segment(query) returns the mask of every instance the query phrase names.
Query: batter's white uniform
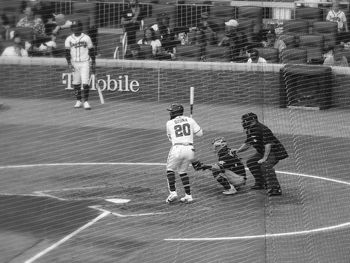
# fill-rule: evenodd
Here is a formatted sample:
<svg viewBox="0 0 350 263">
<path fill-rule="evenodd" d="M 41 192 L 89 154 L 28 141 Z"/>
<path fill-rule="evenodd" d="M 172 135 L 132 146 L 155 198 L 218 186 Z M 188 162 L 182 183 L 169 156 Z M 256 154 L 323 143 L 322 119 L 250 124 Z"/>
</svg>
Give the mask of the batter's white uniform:
<svg viewBox="0 0 350 263">
<path fill-rule="evenodd" d="M 168 121 L 166 125 L 168 139 L 172 142 L 172 146 L 169 152 L 166 167 L 167 171 L 176 171 L 180 174 L 186 173 L 188 167 L 191 162 L 194 158 L 195 152 L 193 144 L 194 135 L 201 137 L 203 134 L 201 127 L 197 124 L 195 120 L 189 117 L 183 116 L 178 116 L 173 119 Z"/>
<path fill-rule="evenodd" d="M 76 36 L 73 34 L 67 37 L 65 41 L 65 48 L 70 49 L 71 59 L 72 64 L 74 68 L 73 77 L 73 85 L 77 85 L 82 84 L 88 85 L 89 83 L 90 66 L 89 62 L 90 58 L 89 53 L 89 49 L 93 48 L 93 45 L 91 39 L 87 34 L 81 33 L 80 36 Z"/>
</svg>

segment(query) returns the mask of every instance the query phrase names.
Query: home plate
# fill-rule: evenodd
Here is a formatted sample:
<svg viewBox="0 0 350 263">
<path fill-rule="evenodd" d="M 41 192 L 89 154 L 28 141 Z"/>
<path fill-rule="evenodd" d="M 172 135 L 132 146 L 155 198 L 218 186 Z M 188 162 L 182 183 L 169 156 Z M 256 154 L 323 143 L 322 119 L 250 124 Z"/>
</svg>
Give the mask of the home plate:
<svg viewBox="0 0 350 263">
<path fill-rule="evenodd" d="M 127 199 L 114 198 L 110 199 L 105 199 L 106 201 L 118 204 L 122 204 L 127 203 L 131 200 Z"/>
</svg>

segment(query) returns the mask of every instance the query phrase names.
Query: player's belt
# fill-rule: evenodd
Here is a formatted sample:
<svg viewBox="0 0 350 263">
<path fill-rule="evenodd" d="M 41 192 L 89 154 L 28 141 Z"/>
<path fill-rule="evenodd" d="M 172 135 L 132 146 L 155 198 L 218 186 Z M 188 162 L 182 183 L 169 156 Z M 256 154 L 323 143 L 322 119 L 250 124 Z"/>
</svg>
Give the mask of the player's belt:
<svg viewBox="0 0 350 263">
<path fill-rule="evenodd" d="M 174 145 L 178 145 L 189 146 L 193 146 L 193 143 L 174 143 Z"/>
</svg>

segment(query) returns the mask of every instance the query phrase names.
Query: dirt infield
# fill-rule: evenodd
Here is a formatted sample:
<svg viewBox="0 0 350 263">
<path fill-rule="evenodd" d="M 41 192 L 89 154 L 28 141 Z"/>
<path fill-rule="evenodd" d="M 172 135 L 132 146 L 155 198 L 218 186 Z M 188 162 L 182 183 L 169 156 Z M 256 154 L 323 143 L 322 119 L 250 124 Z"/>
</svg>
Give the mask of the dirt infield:
<svg viewBox="0 0 350 263">
<path fill-rule="evenodd" d="M 350 152 L 349 126 L 345 123 L 350 112 L 333 110 L 322 112 L 295 111 L 286 109 L 198 105 L 195 109 L 196 118 L 205 131 L 205 136 L 196 143 L 198 156 L 207 163 L 216 161 L 209 144 L 214 136 L 226 136 L 232 146 L 238 145 L 244 138 L 239 121 L 241 113 L 254 110 L 278 135 L 286 146 L 291 157 L 276 166 L 283 190 L 283 196 L 270 198 L 261 191 L 250 191 L 249 186 L 254 183 L 249 173 L 247 185 L 236 196 L 225 196 L 221 194 L 222 190 L 209 173 L 190 171 L 195 203 L 188 205 L 180 204 L 166 205 L 167 188 L 164 169 L 169 143 L 165 135 L 165 123 L 168 118 L 165 105 L 160 103 L 119 103 L 100 105 L 92 100 L 93 111 L 73 110 L 71 102 L 64 100 L 26 100 L 2 98 L 0 113 L 2 123 L 0 144 L 2 150 L 0 154 L 0 209 L 2 213 L 0 221 L 0 262 L 151 262 L 314 262 L 348 262 L 350 257 L 348 248 L 350 229 L 348 203 L 350 199 L 348 172 L 350 168 L 347 159 Z M 107 199 L 131 200 L 125 203 L 112 203 Z M 214 116 L 230 116 L 227 121 Z M 177 182 L 182 195 L 181 183 Z"/>
</svg>

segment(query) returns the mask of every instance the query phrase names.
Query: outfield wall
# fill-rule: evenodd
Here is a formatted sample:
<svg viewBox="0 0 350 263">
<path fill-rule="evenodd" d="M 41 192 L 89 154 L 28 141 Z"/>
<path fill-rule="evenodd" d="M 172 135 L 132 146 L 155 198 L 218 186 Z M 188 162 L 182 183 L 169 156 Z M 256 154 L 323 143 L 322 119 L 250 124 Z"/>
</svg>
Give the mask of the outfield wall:
<svg viewBox="0 0 350 263">
<path fill-rule="evenodd" d="M 106 101 L 129 100 L 158 101 L 165 102 L 172 101 L 187 102 L 189 98 L 189 87 L 194 86 L 196 102 L 201 103 L 211 103 L 265 104 L 279 106 L 280 74 L 281 64 L 267 64 L 263 66 L 255 64 L 215 63 L 167 61 L 144 61 L 104 60 L 97 60 L 97 73 L 96 80 L 102 88 Z M 61 99 L 73 99 L 73 93 L 65 59 L 39 58 L 0 58 L 0 91 L 2 97 Z M 333 67 L 333 84 L 332 105 L 336 107 L 350 107 L 350 68 L 343 68 Z M 92 92 L 92 99 L 97 99 L 97 92 Z"/>
</svg>

